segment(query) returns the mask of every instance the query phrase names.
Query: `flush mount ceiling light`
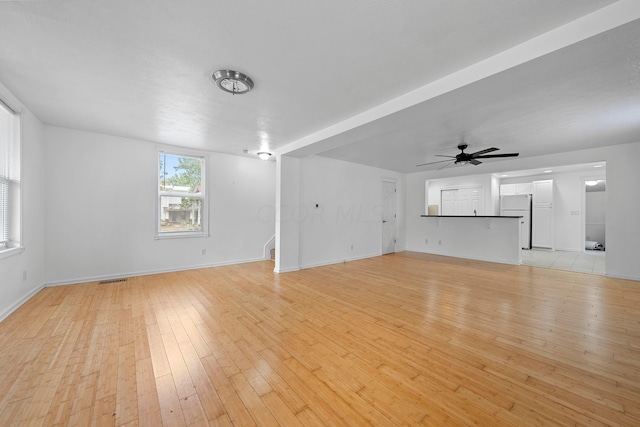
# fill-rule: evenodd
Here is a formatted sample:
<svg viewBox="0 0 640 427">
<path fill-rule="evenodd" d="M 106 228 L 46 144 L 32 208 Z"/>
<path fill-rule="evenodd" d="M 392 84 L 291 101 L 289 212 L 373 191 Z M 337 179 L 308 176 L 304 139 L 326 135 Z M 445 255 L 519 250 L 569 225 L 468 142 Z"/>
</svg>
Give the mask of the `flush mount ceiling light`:
<svg viewBox="0 0 640 427">
<path fill-rule="evenodd" d="M 262 151 L 257 153 L 258 157 L 262 160 L 267 160 L 270 158 L 271 154 L 272 153 Z"/>
<path fill-rule="evenodd" d="M 584 183 L 588 186 L 593 186 L 597 185 L 599 181 L 597 180 L 589 180 Z"/>
<path fill-rule="evenodd" d="M 213 73 L 212 78 L 218 87 L 224 91 L 234 94 L 243 94 L 248 92 L 253 88 L 254 84 L 252 80 L 246 75 L 240 72 L 232 70 L 218 70 Z"/>
</svg>

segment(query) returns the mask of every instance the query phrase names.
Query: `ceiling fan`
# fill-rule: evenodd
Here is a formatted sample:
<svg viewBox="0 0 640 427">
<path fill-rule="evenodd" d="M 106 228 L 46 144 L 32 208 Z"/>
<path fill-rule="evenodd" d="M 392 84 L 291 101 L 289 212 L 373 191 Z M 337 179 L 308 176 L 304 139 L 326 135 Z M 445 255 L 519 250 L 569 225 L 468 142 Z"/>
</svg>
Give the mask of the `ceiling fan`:
<svg viewBox="0 0 640 427">
<path fill-rule="evenodd" d="M 450 164 L 455 164 L 464 163 L 462 164 L 470 163 L 474 165 L 480 165 L 482 162 L 476 159 L 496 158 L 505 157 L 517 157 L 519 153 L 489 154 L 487 154 L 498 150 L 500 149 L 494 147 L 472 153 L 465 153 L 464 151 L 469 145 L 465 143 L 460 143 L 457 147 L 462 152 L 454 156 L 442 155 L 434 155 L 438 157 L 446 157 L 449 159 L 416 165 L 417 167 L 439 163 L 450 162 Z M 449 165 L 443 165 L 441 169 Z"/>
</svg>

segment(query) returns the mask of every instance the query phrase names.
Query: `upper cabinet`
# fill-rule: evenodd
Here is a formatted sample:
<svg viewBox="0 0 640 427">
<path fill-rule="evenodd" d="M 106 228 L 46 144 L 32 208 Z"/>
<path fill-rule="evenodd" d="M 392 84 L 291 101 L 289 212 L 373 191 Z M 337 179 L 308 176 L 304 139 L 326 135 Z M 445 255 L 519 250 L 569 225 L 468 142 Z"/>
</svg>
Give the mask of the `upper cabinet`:
<svg viewBox="0 0 640 427">
<path fill-rule="evenodd" d="M 513 195 L 532 194 L 533 190 L 533 185 L 530 181 L 526 183 L 500 184 L 500 196 L 509 195 Z"/>
<path fill-rule="evenodd" d="M 553 180 L 542 180 L 540 181 L 533 181 L 533 204 L 547 204 L 552 207 L 553 199 Z"/>
</svg>

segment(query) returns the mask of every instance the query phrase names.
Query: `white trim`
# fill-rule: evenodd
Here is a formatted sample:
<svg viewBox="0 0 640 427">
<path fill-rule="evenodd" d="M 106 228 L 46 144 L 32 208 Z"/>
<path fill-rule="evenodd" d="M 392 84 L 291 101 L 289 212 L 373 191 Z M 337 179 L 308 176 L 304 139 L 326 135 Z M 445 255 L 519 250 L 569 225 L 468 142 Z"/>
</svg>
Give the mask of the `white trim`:
<svg viewBox="0 0 640 427">
<path fill-rule="evenodd" d="M 632 276 L 624 275 L 610 274 L 605 272 L 603 275 L 606 277 L 614 278 L 618 279 L 631 280 L 636 281 L 640 281 L 640 276 Z M 591 274 L 589 273 L 584 273 L 587 274 Z"/>
<path fill-rule="evenodd" d="M 474 257 L 469 256 L 463 257 L 457 256 L 445 253 L 433 252 L 428 252 L 422 249 L 416 248 L 407 248 L 406 251 L 441 256 L 462 259 L 466 259 L 478 261 L 489 262 L 510 265 L 522 265 L 522 257 L 520 252 L 519 260 L 516 263 L 512 260 L 506 259 L 492 258 L 480 257 L 482 256 Z"/>
<path fill-rule="evenodd" d="M 0 260 L 11 257 L 12 256 L 18 255 L 25 251 L 23 247 L 12 247 L 14 248 L 9 248 L 1 250 L 0 251 Z"/>
<path fill-rule="evenodd" d="M 18 111 L 12 107 L 4 100 L 2 96 L 0 96 L 0 107 L 1 107 L 11 114 L 16 115 L 18 114 Z"/>
<path fill-rule="evenodd" d="M 0 314 L 0 322 L 4 320 L 16 310 L 19 308 L 41 290 L 46 286 L 42 284 L 31 291 L 9 306 L 3 311 Z"/>
<path fill-rule="evenodd" d="M 261 258 L 255 258 L 239 260 L 223 261 L 225 262 L 203 264 L 173 268 L 159 269 L 141 271 L 127 272 L 106 275 L 94 276 L 73 279 L 52 281 L 44 284 L 45 287 L 60 286 L 74 284 L 90 283 L 105 280 L 120 278 L 130 278 L 149 275 L 192 270 L 226 266 L 233 265 L 256 262 L 264 262 L 265 260 Z"/>
<path fill-rule="evenodd" d="M 206 238 L 210 237 L 209 230 L 210 225 L 209 216 L 209 204 L 208 187 L 209 187 L 207 170 L 209 166 L 210 161 L 208 152 L 186 148 L 162 145 L 157 145 L 155 160 L 155 170 L 157 171 L 159 158 L 161 154 L 165 154 L 178 157 L 180 156 L 201 159 L 201 180 L 200 184 L 202 188 L 201 193 L 165 192 L 160 191 L 157 178 L 156 183 L 155 233 L 153 239 L 158 240 L 184 238 Z M 200 225 L 202 229 L 193 231 L 163 232 L 160 230 L 161 214 L 161 199 L 168 196 L 187 197 L 201 200 Z"/>
<path fill-rule="evenodd" d="M 316 263 L 310 264 L 301 265 L 299 269 L 301 270 L 306 269 L 338 264 L 343 263 L 364 259 L 372 258 L 384 255 L 380 252 L 377 253 L 359 256 L 353 257 L 334 260 Z"/>
<path fill-rule="evenodd" d="M 273 271 L 276 273 L 280 274 L 281 273 L 286 273 L 300 271 L 300 268 L 294 267 L 286 269 L 280 269 L 276 267 Z"/>
<path fill-rule="evenodd" d="M 184 238 L 206 238 L 210 237 L 209 233 L 205 233 L 201 231 L 185 231 L 181 232 L 168 232 L 156 233 L 154 239 L 157 240 L 173 239 Z"/>
</svg>

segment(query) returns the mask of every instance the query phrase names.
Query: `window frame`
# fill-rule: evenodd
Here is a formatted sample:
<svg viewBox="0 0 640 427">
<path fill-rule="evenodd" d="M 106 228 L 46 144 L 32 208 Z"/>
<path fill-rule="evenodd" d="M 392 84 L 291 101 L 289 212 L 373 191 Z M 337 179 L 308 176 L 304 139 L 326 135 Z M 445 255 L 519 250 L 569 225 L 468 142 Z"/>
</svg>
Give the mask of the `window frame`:
<svg viewBox="0 0 640 427">
<path fill-rule="evenodd" d="M 186 149 L 171 147 L 161 147 L 156 151 L 155 162 L 156 177 L 155 182 L 156 187 L 155 239 L 160 240 L 169 239 L 209 237 L 209 204 L 207 178 L 207 172 L 208 156 L 204 153 Z M 161 155 L 169 155 L 177 157 L 182 157 L 199 159 L 201 163 L 201 189 L 200 193 L 188 193 L 172 191 L 162 191 L 160 187 L 160 176 L 158 172 L 160 159 Z M 162 213 L 162 197 L 187 197 L 201 200 L 200 221 L 200 230 L 186 231 L 161 231 Z"/>
<path fill-rule="evenodd" d="M 23 252 L 22 239 L 23 241 L 22 222 L 22 181 L 21 177 L 22 161 L 22 119 L 20 111 L 9 104 L 0 95 L 0 111 L 8 114 L 11 128 L 10 133 L 10 141 L 7 142 L 7 157 L 5 165 L 1 170 L 6 169 L 6 175 L 0 176 L 0 180 L 7 186 L 7 215 L 6 219 L 9 223 L 7 240 L 0 243 L 0 260 Z"/>
</svg>

